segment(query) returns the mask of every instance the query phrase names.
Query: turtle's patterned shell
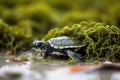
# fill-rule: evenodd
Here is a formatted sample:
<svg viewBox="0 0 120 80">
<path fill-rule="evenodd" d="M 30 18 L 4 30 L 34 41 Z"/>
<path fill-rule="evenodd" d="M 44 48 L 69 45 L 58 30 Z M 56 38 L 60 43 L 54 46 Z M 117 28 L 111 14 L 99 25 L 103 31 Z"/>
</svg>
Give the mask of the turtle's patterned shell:
<svg viewBox="0 0 120 80">
<path fill-rule="evenodd" d="M 59 37 L 53 38 L 49 40 L 48 39 L 48 44 L 49 42 L 50 46 L 56 49 L 60 49 L 71 48 L 77 48 L 85 46 L 80 44 L 82 43 L 78 40 L 74 38 L 63 36 L 61 37 Z"/>
</svg>

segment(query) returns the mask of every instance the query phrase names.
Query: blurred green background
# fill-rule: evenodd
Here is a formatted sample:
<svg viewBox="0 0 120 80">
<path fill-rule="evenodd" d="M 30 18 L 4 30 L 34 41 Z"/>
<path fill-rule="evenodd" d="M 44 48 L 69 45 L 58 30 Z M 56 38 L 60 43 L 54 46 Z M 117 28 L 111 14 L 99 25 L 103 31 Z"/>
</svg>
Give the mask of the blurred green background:
<svg viewBox="0 0 120 80">
<path fill-rule="evenodd" d="M 34 39 L 42 39 L 48 32 L 50 30 L 54 28 L 61 28 L 65 26 L 69 26 L 82 21 L 86 21 L 90 22 L 94 21 L 108 24 L 109 25 L 114 25 L 118 27 L 119 29 L 120 25 L 120 0 L 8 0 L 0 0 L 0 19 L 1 17 L 0 24 L 0 48 L 9 49 L 11 49 L 15 51 L 18 50 L 25 50 L 25 48 L 29 48 L 31 44 Z"/>
</svg>

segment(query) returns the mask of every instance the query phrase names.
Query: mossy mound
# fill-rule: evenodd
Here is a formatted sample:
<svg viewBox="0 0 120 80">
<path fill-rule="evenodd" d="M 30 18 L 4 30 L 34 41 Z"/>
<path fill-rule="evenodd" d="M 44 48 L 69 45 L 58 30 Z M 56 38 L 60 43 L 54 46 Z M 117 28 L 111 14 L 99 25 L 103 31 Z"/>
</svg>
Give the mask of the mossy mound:
<svg viewBox="0 0 120 80">
<path fill-rule="evenodd" d="M 69 36 L 74 37 L 80 40 L 84 44 L 88 44 L 87 49 L 86 47 L 86 54 L 85 59 L 89 60 L 90 59 L 96 60 L 101 59 L 99 60 L 109 59 L 117 61 L 120 61 L 120 55 L 119 57 L 120 53 L 120 29 L 115 26 L 110 26 L 102 23 L 90 22 L 80 22 L 82 23 L 71 25 L 73 26 L 66 26 L 62 28 L 56 28 L 49 31 L 48 34 L 42 39 L 45 41 L 51 38 L 59 36 Z M 84 54 L 85 54 L 85 53 L 81 53 Z"/>
<path fill-rule="evenodd" d="M 57 27 L 61 27 L 67 25 L 71 25 L 78 22 L 83 21 L 89 21 L 104 22 L 110 25 L 114 25 L 120 27 L 120 5 L 120 0 L 82 0 L 74 0 L 76 1 L 70 0 L 8 0 L 0 0 L 0 18 L 7 24 L 15 27 L 21 25 L 20 31 L 22 27 L 26 27 L 26 25 L 23 25 L 27 22 L 29 22 L 30 25 L 29 28 L 33 29 L 33 25 L 35 30 L 31 31 L 32 35 L 31 36 L 35 38 L 41 39 L 50 29 Z M 28 31 L 30 30 L 26 30 Z"/>
<path fill-rule="evenodd" d="M 13 50 L 15 52 L 21 50 L 26 50 L 30 48 L 32 42 L 32 38 L 31 38 L 24 34 L 23 35 L 19 33 L 14 33 L 16 32 L 13 28 L 9 26 L 1 20 L 0 21 L 0 49 L 11 50 Z"/>
</svg>

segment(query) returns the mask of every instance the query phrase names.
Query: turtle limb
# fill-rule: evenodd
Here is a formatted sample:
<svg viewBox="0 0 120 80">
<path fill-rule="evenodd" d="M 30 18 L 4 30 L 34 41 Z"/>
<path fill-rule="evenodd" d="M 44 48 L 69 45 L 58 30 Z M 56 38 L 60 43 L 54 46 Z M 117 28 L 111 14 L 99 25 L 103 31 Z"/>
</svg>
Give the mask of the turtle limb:
<svg viewBox="0 0 120 80">
<path fill-rule="evenodd" d="M 74 61 L 78 62 L 82 62 L 81 58 L 81 54 L 74 53 L 73 51 L 67 50 L 67 52 L 68 56 L 74 60 Z"/>
<path fill-rule="evenodd" d="M 46 58 L 48 55 L 48 53 L 44 52 L 46 51 L 42 49 L 41 51 L 40 47 L 38 50 L 40 54 L 41 58 Z"/>
</svg>

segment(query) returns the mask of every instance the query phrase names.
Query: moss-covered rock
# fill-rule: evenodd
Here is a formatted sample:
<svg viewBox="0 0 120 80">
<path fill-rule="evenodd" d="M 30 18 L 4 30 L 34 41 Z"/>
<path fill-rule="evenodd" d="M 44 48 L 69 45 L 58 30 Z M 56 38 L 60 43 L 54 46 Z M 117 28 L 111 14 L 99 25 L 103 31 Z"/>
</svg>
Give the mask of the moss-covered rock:
<svg viewBox="0 0 120 80">
<path fill-rule="evenodd" d="M 86 54 L 85 58 L 88 59 L 97 59 L 102 58 L 103 60 L 105 59 L 109 59 L 113 60 L 120 61 L 120 56 L 119 58 L 120 52 L 119 54 L 120 50 L 120 29 L 115 26 L 110 26 L 102 23 L 90 22 L 80 22 L 82 23 L 71 25 L 73 26 L 66 26 L 62 28 L 58 28 L 50 30 L 47 35 L 42 39 L 45 40 L 45 41 L 51 38 L 59 36 L 69 36 L 74 37 L 78 39 L 84 43 L 84 44 L 88 44 L 87 49 L 86 47 Z M 85 53 L 81 53 L 84 54 L 85 54 Z"/>
</svg>

